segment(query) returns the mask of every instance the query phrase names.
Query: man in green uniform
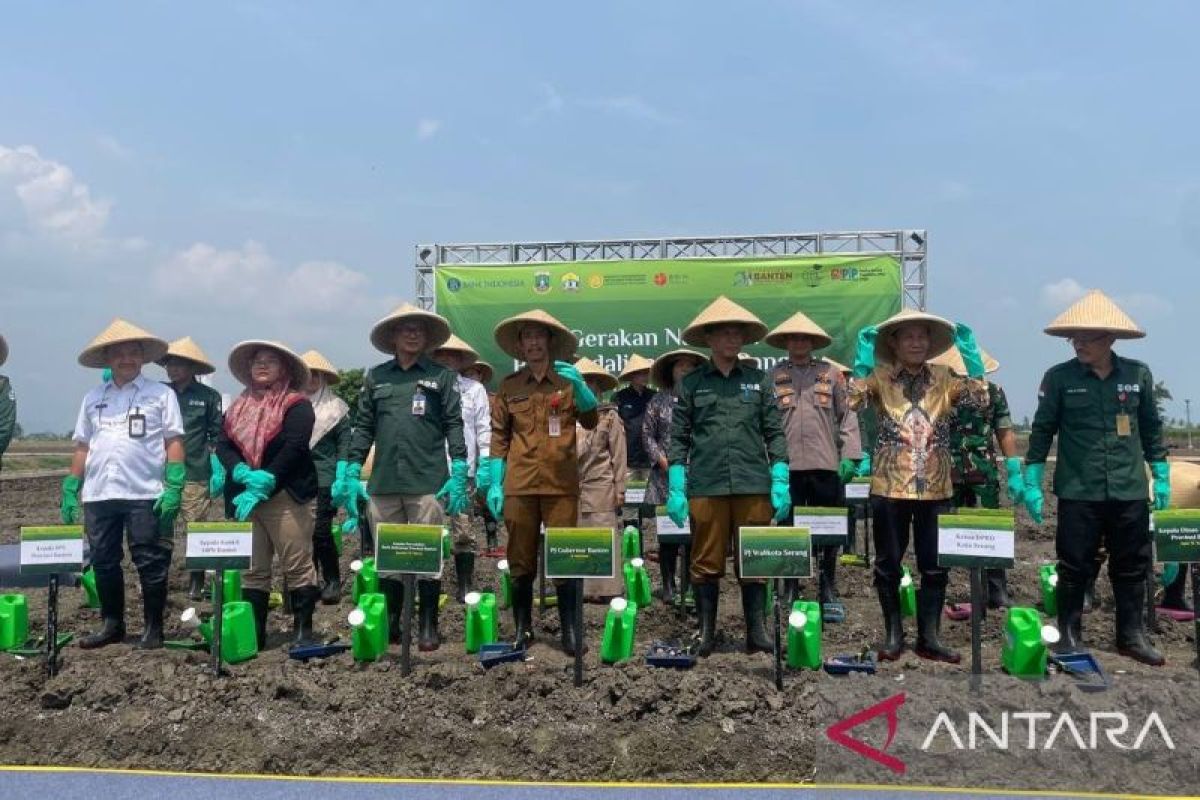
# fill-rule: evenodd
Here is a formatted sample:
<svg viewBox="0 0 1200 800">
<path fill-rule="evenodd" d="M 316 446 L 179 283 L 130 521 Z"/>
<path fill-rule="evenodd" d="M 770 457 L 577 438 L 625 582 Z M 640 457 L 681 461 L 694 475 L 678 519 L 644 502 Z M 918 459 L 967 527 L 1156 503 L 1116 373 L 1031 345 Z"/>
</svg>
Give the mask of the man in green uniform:
<svg viewBox="0 0 1200 800">
<path fill-rule="evenodd" d="M 370 337 L 375 348 L 394 357 L 372 368 L 365 378 L 356 413 L 345 477 L 330 490 L 335 495 L 345 498 L 348 519 L 344 530 L 353 531 L 357 526 L 357 503 L 363 492 L 360 481 L 362 464 L 374 443 L 376 455 L 368 487 L 376 523 L 445 524 L 447 510 L 451 515 L 462 514 L 467 506 L 467 456 L 456 373 L 433 362 L 428 355 L 448 340 L 451 331 L 445 318 L 405 303 L 375 325 Z M 440 645 L 437 627 L 441 580 L 423 579 L 418 582 L 420 626 L 419 647 L 422 651 L 436 650 Z M 384 578 L 381 582 L 388 601 L 391 629 L 398 632 L 402 585 L 397 579 Z M 446 510 L 441 506 L 440 499 L 449 498 Z M 446 457 L 448 450 L 451 463 L 448 471 Z"/>
<path fill-rule="evenodd" d="M 1109 553 L 1108 567 L 1116 606 L 1116 642 L 1119 653 L 1155 667 L 1166 663 L 1145 634 L 1143 617 L 1147 580 L 1152 554 L 1145 462 L 1152 469 L 1154 508 L 1167 508 L 1170 496 L 1170 473 L 1159 414 L 1153 399 L 1154 378 L 1145 363 L 1116 355 L 1112 349 L 1115 339 L 1143 338 L 1144 332 L 1108 298 L 1094 289 L 1045 328 L 1047 334 L 1068 338 L 1077 356 L 1049 369 L 1042 380 L 1027 456 L 1025 503 L 1034 520 L 1041 523 L 1043 502 L 1042 480 L 1051 442 L 1059 437 L 1053 488 L 1058 498 L 1057 543 L 1057 596 L 1061 651 L 1073 651 L 1082 648 L 1082 611 L 1085 586 L 1101 542 Z"/>
<path fill-rule="evenodd" d="M 7 449 L 13 437 L 16 425 L 16 402 L 15 393 L 8 378 L 0 374 L 0 458 Z M 8 347 L 4 338 L 0 335 L 0 367 L 6 362 L 8 354 Z"/>
<path fill-rule="evenodd" d="M 707 308 L 684 330 L 682 337 L 688 345 L 709 347 L 712 358 L 680 380 L 678 404 L 673 414 L 669 456 L 667 513 L 677 525 L 683 525 L 691 515 L 693 539 L 691 573 L 700 621 L 699 655 L 710 656 L 714 646 L 720 582 L 730 544 L 735 544 L 740 526 L 767 526 L 772 519 L 785 520 L 791 510 L 788 450 L 780 415 L 763 370 L 739 363 L 739 349 L 764 337 L 768 328 L 746 309 L 721 296 Z M 739 574 L 748 652 L 770 652 L 773 646 L 764 628 L 765 583 L 759 580 L 743 580 Z"/>
<path fill-rule="evenodd" d="M 310 448 L 317 475 L 318 486 L 313 534 L 313 560 L 323 579 L 321 603 L 334 606 L 341 598 L 341 584 L 338 546 L 333 538 L 333 521 L 338 507 L 344 504 L 345 497 L 333 497 L 332 490 L 335 480 L 343 479 L 339 489 L 343 488 L 352 429 L 348 405 L 332 390 L 340 381 L 340 375 L 332 363 L 316 350 L 310 350 L 300 356 L 311 372 L 307 392 L 314 409 L 314 426 L 310 441 Z"/>
<path fill-rule="evenodd" d="M 176 520 L 177 533 L 186 533 L 187 523 L 204 521 L 209 513 L 213 497 L 219 497 L 225 488 L 226 472 L 214 451 L 222 423 L 222 397 L 218 392 L 196 380 L 196 376 L 212 374 L 215 368 L 195 342 L 188 336 L 170 343 L 167 355 L 158 362 L 166 371 L 169 385 L 175 392 L 184 424 L 184 438 L 186 481 L 183 490 L 181 511 Z M 189 599 L 196 600 L 202 599 L 204 586 L 204 571 L 191 571 L 189 578 Z"/>
</svg>

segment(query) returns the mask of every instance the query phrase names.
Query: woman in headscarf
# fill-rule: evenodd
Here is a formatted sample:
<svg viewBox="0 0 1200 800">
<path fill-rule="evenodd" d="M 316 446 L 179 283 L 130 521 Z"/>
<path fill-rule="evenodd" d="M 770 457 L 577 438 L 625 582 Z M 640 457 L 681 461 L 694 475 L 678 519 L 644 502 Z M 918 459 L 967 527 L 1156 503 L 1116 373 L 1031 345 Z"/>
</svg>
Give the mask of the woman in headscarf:
<svg viewBox="0 0 1200 800">
<path fill-rule="evenodd" d="M 313 537 L 313 560 L 321 575 L 323 582 L 321 602 L 328 605 L 336 604 L 340 600 L 341 586 L 338 552 L 332 533 L 332 525 L 338 506 L 344 505 L 345 497 L 332 498 L 331 489 L 336 484 L 335 479 L 344 479 L 347 465 L 346 460 L 352 434 L 348 405 L 330 388 L 341 381 L 336 369 L 319 351 L 309 350 L 302 357 L 311 374 L 307 388 L 308 398 L 313 407 L 315 422 L 309 442 L 316 471 L 318 486 Z"/>
<path fill-rule="evenodd" d="M 254 608 L 259 646 L 264 647 L 273 556 L 278 555 L 293 610 L 294 646 L 312 643 L 312 615 L 320 592 L 313 563 L 314 500 L 317 494 L 317 476 L 309 446 L 315 423 L 313 406 L 304 393 L 311 373 L 301 358 L 283 344 L 253 339 L 236 345 L 229 357 L 230 372 L 246 387 L 227 412 L 216 452 L 231 477 L 225 491 L 232 497 L 238 520 L 252 521 L 253 541 L 251 567 L 243 576 L 243 594 Z"/>
</svg>

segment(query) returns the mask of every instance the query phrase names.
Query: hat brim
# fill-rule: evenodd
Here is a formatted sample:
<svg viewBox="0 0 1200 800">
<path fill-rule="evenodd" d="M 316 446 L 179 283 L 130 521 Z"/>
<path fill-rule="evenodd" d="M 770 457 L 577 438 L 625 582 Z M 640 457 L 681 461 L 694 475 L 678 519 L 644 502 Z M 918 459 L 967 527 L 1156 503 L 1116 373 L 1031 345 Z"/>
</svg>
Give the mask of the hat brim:
<svg viewBox="0 0 1200 800">
<path fill-rule="evenodd" d="M 490 384 L 495 375 L 495 371 L 490 364 L 481 360 L 476 360 L 469 364 L 463 367 L 461 371 L 465 371 L 468 369 L 478 369 L 482 374 L 482 378 L 479 382 L 486 386 Z"/>
<path fill-rule="evenodd" d="M 828 347 L 832 345 L 832 338 L 826 335 L 812 332 L 795 331 L 797 332 L 776 332 L 768 334 L 764 338 L 764 342 L 769 346 L 777 349 L 788 350 L 788 338 L 794 335 L 803 335 L 807 336 L 814 341 L 813 350 L 820 350 Z"/>
<path fill-rule="evenodd" d="M 158 363 L 168 352 L 168 342 L 154 337 L 121 337 L 101 344 L 91 345 L 80 354 L 78 362 L 81 366 L 96 369 L 103 369 L 110 366 L 105 355 L 105 350 L 110 347 L 131 342 L 136 342 L 142 344 L 144 363 Z"/>
<path fill-rule="evenodd" d="M 694 358 L 701 364 L 707 359 L 702 353 L 685 349 L 678 349 L 664 354 L 656 359 L 651 368 L 651 380 L 654 385 L 666 389 L 673 388 L 673 381 L 671 377 L 674 363 L 682 358 Z"/>
<path fill-rule="evenodd" d="M 599 381 L 603 392 L 613 391 L 619 384 L 618 380 L 610 374 L 590 373 L 581 373 L 585 381 L 590 379 Z"/>
<path fill-rule="evenodd" d="M 716 319 L 692 325 L 685 329 L 681 336 L 682 341 L 692 346 L 708 348 L 707 333 L 709 328 L 732 324 L 741 325 L 745 331 L 744 345 L 752 344 L 761 340 L 766 336 L 768 329 L 766 325 L 760 322 L 741 319 L 730 319 L 726 320 Z"/>
<path fill-rule="evenodd" d="M 370 341 L 377 350 L 388 355 L 395 355 L 395 338 L 394 329 L 403 322 L 416 320 L 425 324 L 427 331 L 427 339 L 424 352 L 430 353 L 439 348 L 449 339 L 451 332 L 449 324 L 441 317 L 430 312 L 417 310 L 388 316 L 376 323 L 370 334 Z"/>
<path fill-rule="evenodd" d="M 160 366 L 166 368 L 167 362 L 172 359 L 176 359 L 187 362 L 192 366 L 196 375 L 207 375 L 215 372 L 217 368 L 207 362 L 177 354 L 173 354 L 169 352 L 155 362 Z"/>
<path fill-rule="evenodd" d="M 1115 339 L 1128 340 L 1144 338 L 1146 336 L 1145 331 L 1125 329 L 1119 329 L 1102 325 L 1090 325 L 1074 323 L 1068 326 L 1047 326 L 1043 331 L 1048 335 L 1063 338 L 1070 338 L 1077 333 L 1104 333 L 1112 335 Z"/>
<path fill-rule="evenodd" d="M 0 366 L 6 363 L 9 353 L 9 349 L 6 341 L 3 336 L 0 336 Z"/>
<path fill-rule="evenodd" d="M 929 329 L 930 344 L 926 360 L 938 357 L 954 346 L 954 325 L 945 319 L 931 314 L 920 314 L 886 321 L 878 326 L 878 330 L 875 347 L 875 354 L 877 361 L 888 363 L 898 363 L 891 343 L 892 337 L 896 331 L 907 325 L 924 325 Z"/>
<path fill-rule="evenodd" d="M 254 353 L 261 349 L 269 349 L 281 355 L 287 364 L 290 377 L 289 387 L 299 391 L 306 391 L 311 375 L 311 371 L 300 356 L 282 344 L 267 340 L 248 340 L 238 344 L 231 350 L 228 360 L 229 369 L 235 378 L 246 387 L 250 387 L 252 382 L 250 363 Z"/>
<path fill-rule="evenodd" d="M 524 355 L 520 352 L 519 343 L 520 330 L 526 325 L 535 324 L 543 326 L 551 332 L 550 343 L 550 360 L 574 361 L 574 355 L 578 345 L 578 340 L 572 332 L 560 323 L 556 324 L 543 319 L 518 316 L 498 323 L 494 331 L 494 339 L 501 350 L 515 359 L 524 360 Z"/>
</svg>

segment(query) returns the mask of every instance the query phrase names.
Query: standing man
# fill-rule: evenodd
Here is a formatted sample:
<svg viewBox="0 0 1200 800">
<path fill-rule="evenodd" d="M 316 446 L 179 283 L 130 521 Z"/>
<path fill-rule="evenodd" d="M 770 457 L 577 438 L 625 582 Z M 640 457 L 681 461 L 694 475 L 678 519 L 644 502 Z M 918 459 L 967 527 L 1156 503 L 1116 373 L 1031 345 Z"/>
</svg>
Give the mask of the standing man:
<svg viewBox="0 0 1200 800">
<path fill-rule="evenodd" d="M 502 321 L 495 329 L 495 341 L 503 351 L 526 365 L 502 380 L 492 412 L 491 477 L 487 503 L 495 516 L 503 519 L 508 533 L 507 554 L 513 586 L 513 608 L 517 646 L 524 646 L 532 641 L 532 590 L 537 571 L 540 527 L 575 527 L 578 516 L 580 487 L 575 425 L 591 431 L 598 424 L 597 399 L 571 362 L 578 341 L 568 328 L 545 311 L 535 309 Z M 563 651 L 573 655 L 577 647 L 583 649 L 582 631 L 574 629 L 575 582 L 566 581 L 556 584 Z"/>
<path fill-rule="evenodd" d="M 848 406 L 846 381 L 835 365 L 813 357 L 813 351 L 832 345 L 832 339 L 823 329 L 801 312 L 797 312 L 767 335 L 767 345 L 788 351 L 788 358 L 775 366 L 770 374 L 774 400 L 780 410 L 788 447 L 790 494 L 793 506 L 837 507 L 844 504 L 843 484 L 853 479 L 857 465 L 851 455 L 859 456 L 861 448 L 856 436 L 854 441 L 845 441 L 846 419 L 855 417 Z M 838 550 L 837 545 L 821 547 L 816 553 L 819 569 L 819 602 L 823 605 L 837 602 L 836 577 Z M 785 582 L 786 607 L 790 607 L 798 592 L 799 580 L 789 580 Z"/>
<path fill-rule="evenodd" d="M 641 434 L 648 405 L 657 392 L 649 387 L 649 377 L 653 361 L 635 353 L 630 355 L 618 377 L 626 386 L 615 393 L 612 400 L 624 428 L 627 451 L 626 461 L 629 472 L 627 480 L 644 482 L 648 480 L 652 464 Z M 643 526 L 646 519 L 653 518 L 655 509 L 643 501 L 637 509 L 639 535 L 644 536 Z"/>
<path fill-rule="evenodd" d="M 490 464 L 486 471 L 488 475 L 482 475 L 477 471 L 476 493 L 473 499 L 476 512 L 483 518 L 485 533 L 485 556 L 491 558 L 504 556 L 499 544 L 498 537 L 499 521 L 491 512 L 486 503 L 487 491 L 490 486 Z M 490 438 L 490 412 L 494 408 L 496 393 L 490 388 L 495 369 L 487 362 L 477 359 L 463 370 L 462 374 L 466 377 L 479 382 L 484 388 L 487 395 L 489 411 L 489 440 Z"/>
<path fill-rule="evenodd" d="M 765 372 L 739 362 L 739 349 L 764 337 L 768 328 L 747 310 L 721 295 L 682 332 L 685 344 L 710 348 L 711 359 L 682 378 L 673 415 L 669 456 L 667 513 L 678 526 L 692 518 L 692 558 L 690 570 L 700 621 L 699 655 L 708 657 L 714 648 L 720 583 L 731 543 L 736 553 L 739 527 L 768 525 L 772 519 L 786 520 L 791 509 L 787 445 L 778 408 L 773 401 Z M 770 652 L 773 646 L 764 629 L 765 582 L 742 579 L 739 573 L 748 652 Z"/>
<path fill-rule="evenodd" d="M 1066 652 L 1080 650 L 1084 589 L 1101 543 L 1108 552 L 1108 566 L 1116 607 L 1116 642 L 1119 653 L 1151 666 L 1162 666 L 1166 660 L 1152 645 L 1144 630 L 1145 583 L 1152 559 L 1146 462 L 1152 470 L 1154 509 L 1167 508 L 1170 496 L 1170 472 L 1160 419 L 1153 396 L 1154 381 L 1148 365 L 1113 353 L 1114 340 L 1141 338 L 1146 334 L 1114 302 L 1095 289 L 1065 311 L 1044 330 L 1047 334 L 1069 339 L 1076 357 L 1050 368 L 1043 377 L 1026 459 L 1025 503 L 1034 521 L 1041 523 L 1044 500 L 1042 486 L 1045 464 L 1054 436 L 1059 438 L 1053 489 L 1059 500 L 1056 536 L 1060 649 Z"/>
<path fill-rule="evenodd" d="M 309 442 L 317 480 L 317 489 L 312 542 L 312 558 L 322 578 L 321 603 L 335 606 L 341 599 L 341 581 L 338 546 L 333 535 L 333 523 L 338 507 L 344 505 L 346 498 L 333 496 L 332 487 L 340 479 L 339 490 L 345 487 L 346 460 L 352 432 L 349 406 L 333 389 L 342 379 L 335 366 L 318 351 L 310 349 L 300 357 L 310 372 L 305 390 L 314 412 L 314 423 Z"/>
<path fill-rule="evenodd" d="M 461 410 L 468 468 L 468 496 L 473 498 L 475 489 L 486 493 L 490 479 L 489 457 L 491 434 L 491 413 L 487 391 L 481 383 L 464 375 L 463 371 L 477 359 L 478 353 L 459 337 L 452 334 L 447 341 L 434 351 L 432 357 L 435 362 L 455 373 L 457 386 L 461 399 Z M 460 603 L 465 602 L 465 593 L 472 591 L 474 567 L 477 549 L 468 503 L 467 508 L 452 517 L 451 526 L 457 587 L 456 598 Z"/>
<path fill-rule="evenodd" d="M 1 458 L 12 440 L 16 426 L 16 402 L 15 393 L 7 376 L 0 375 L 0 456 Z M 4 338 L 0 335 L 0 367 L 6 362 L 8 355 L 8 346 Z"/>
<path fill-rule="evenodd" d="M 451 334 L 446 319 L 405 302 L 373 327 L 370 338 L 374 347 L 393 356 L 367 373 L 359 400 L 344 483 L 332 491 L 345 498 L 350 530 L 357 524 L 357 501 L 363 494 L 360 478 L 362 464 L 373 444 L 376 452 L 368 489 L 375 523 L 445 524 L 447 510 L 451 516 L 463 513 L 467 504 L 468 455 L 464 437 L 457 374 L 433 362 L 427 355 L 445 343 Z M 437 627 L 441 580 L 423 579 L 418 582 L 420 623 L 419 650 L 434 651 L 441 645 Z M 399 631 L 399 613 L 404 587 L 397 578 L 384 578 L 380 581 L 386 595 L 392 630 Z M 445 511 L 439 503 L 444 497 L 448 500 Z M 447 470 L 447 449 L 451 459 Z"/>
<path fill-rule="evenodd" d="M 75 448 L 69 473 L 62 483 L 61 516 L 64 524 L 84 523 L 101 607 L 103 629 L 78 641 L 81 648 L 88 649 L 123 641 L 125 604 L 122 539 L 128 530 L 129 551 L 140 577 L 145 625 L 138 649 L 161 648 L 174 520 L 180 508 L 186 476 L 183 423 L 175 393 L 164 384 L 146 379 L 141 373 L 143 365 L 165 357 L 168 343 L 121 319 L 116 319 L 83 350 L 77 361 L 86 368 L 112 368 L 112 379 L 91 390 L 83 399 L 73 435 Z"/>
<path fill-rule="evenodd" d="M 951 431 L 953 503 L 956 508 L 977 508 L 998 509 L 1000 505 L 1000 478 L 996 457 L 996 446 L 1004 458 L 1007 475 L 1007 490 L 1014 509 L 1023 499 L 1024 487 L 1021 460 L 1017 455 L 1017 442 L 1005 393 L 999 385 L 987 380 L 988 399 L 986 407 L 979 409 L 963 406 L 958 409 L 954 426 Z M 986 571 L 988 608 L 995 609 L 1008 607 L 1010 603 L 1007 587 L 1006 569 L 989 567 Z M 955 375 L 965 378 L 966 368 L 961 356 L 955 348 L 929 362 L 947 367 Z M 980 347 L 986 375 L 999 369 L 999 363 Z"/>
<path fill-rule="evenodd" d="M 222 397 L 218 392 L 196 380 L 196 376 L 214 373 L 215 368 L 197 344 L 188 336 L 170 343 L 166 356 L 158 363 L 165 368 L 170 386 L 175 393 L 183 421 L 186 477 L 182 497 L 181 513 L 177 519 L 184 533 L 188 523 L 206 520 L 213 498 L 222 496 L 226 479 L 226 471 L 214 451 L 222 423 Z M 190 572 L 188 599 L 199 600 L 203 595 L 205 573 L 199 570 Z"/>
</svg>

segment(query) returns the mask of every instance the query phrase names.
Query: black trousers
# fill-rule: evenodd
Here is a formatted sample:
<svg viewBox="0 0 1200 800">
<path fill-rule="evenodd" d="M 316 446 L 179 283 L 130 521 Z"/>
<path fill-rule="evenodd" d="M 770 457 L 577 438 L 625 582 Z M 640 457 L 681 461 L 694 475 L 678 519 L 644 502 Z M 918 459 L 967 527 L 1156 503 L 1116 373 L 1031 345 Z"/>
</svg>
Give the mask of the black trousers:
<svg viewBox="0 0 1200 800">
<path fill-rule="evenodd" d="M 1120 501 L 1087 501 L 1059 499 L 1056 544 L 1060 580 L 1082 585 L 1096 569 L 1098 551 L 1102 543 L 1107 552 L 1109 577 L 1113 585 L 1139 583 L 1145 580 L 1152 557 L 1152 540 L 1149 528 L 1149 503 L 1144 500 Z"/>
<path fill-rule="evenodd" d="M 332 534 L 332 522 L 337 513 L 332 501 L 330 487 L 319 488 L 317 492 L 313 534 L 313 545 L 314 559 L 318 558 L 318 554 L 327 551 L 337 552 L 335 546 Z"/>
<path fill-rule="evenodd" d="M 887 588 L 899 586 L 901 574 L 901 562 L 912 537 L 923 588 L 944 588 L 948 582 L 948 569 L 938 566 L 938 515 L 950 512 L 951 506 L 948 500 L 917 500 L 895 499 L 872 495 L 870 499 L 873 518 L 873 535 L 876 551 L 874 566 L 874 586 Z"/>
<path fill-rule="evenodd" d="M 805 470 L 789 472 L 789 484 L 791 499 L 794 506 L 827 507 L 835 507 L 844 505 L 843 486 L 837 472 L 829 470 Z"/>
<path fill-rule="evenodd" d="M 137 569 L 142 586 L 165 585 L 173 549 L 172 529 L 160 535 L 159 519 L 152 511 L 154 500 L 107 500 L 83 503 L 84 523 L 90 551 L 90 560 L 98 579 L 107 576 L 115 579 L 121 577 L 124 554 L 123 539 L 127 538 L 131 559 Z"/>
</svg>

